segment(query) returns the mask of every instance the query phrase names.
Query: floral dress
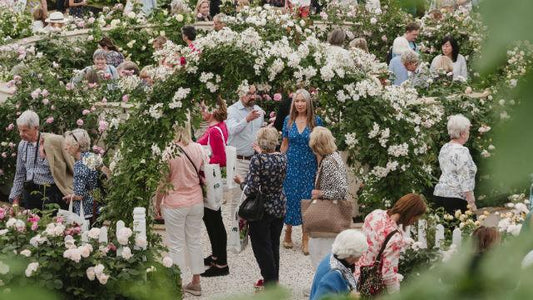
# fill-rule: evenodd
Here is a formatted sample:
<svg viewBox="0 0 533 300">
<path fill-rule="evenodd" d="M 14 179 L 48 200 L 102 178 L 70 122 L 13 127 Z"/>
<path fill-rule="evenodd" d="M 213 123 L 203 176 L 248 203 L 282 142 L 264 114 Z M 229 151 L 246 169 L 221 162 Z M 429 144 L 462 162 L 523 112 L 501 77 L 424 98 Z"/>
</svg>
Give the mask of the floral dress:
<svg viewBox="0 0 533 300">
<path fill-rule="evenodd" d="M 309 146 L 309 138 L 312 130 L 307 126 L 300 134 L 294 121 L 289 127 L 288 122 L 290 116 L 287 116 L 284 122 L 282 133 L 284 138 L 288 138 L 289 144 L 287 155 L 288 160 L 287 175 L 284 184 L 284 190 L 287 197 L 287 211 L 285 217 L 285 224 L 296 226 L 302 224 L 302 220 L 300 203 L 302 199 L 310 199 L 314 184 L 317 167 L 316 157 Z M 315 122 L 316 126 L 323 126 L 322 120 L 318 117 L 315 117 Z"/>
<path fill-rule="evenodd" d="M 287 159 L 285 154 L 278 153 L 268 154 L 257 154 L 252 157 L 250 161 L 250 168 L 245 180 L 241 183 L 241 187 L 246 195 L 254 194 L 260 191 L 266 197 L 264 205 L 266 213 L 276 218 L 282 218 L 285 214 L 286 198 L 282 188 L 282 184 L 285 179 L 287 167 Z"/>
<path fill-rule="evenodd" d="M 88 159 L 95 154 L 88 152 L 83 152 L 81 155 L 81 159 L 76 161 L 74 165 L 74 174 L 73 178 L 74 194 L 83 197 L 83 206 L 85 219 L 91 218 L 93 213 L 93 199 L 91 192 L 98 187 L 98 171 L 87 163 Z M 74 201 L 73 206 L 73 211 L 80 216 L 80 201 Z"/>
<path fill-rule="evenodd" d="M 370 213 L 365 219 L 364 224 L 362 229 L 367 238 L 368 246 L 368 250 L 364 253 L 356 264 L 355 273 L 356 281 L 359 281 L 359 267 L 373 265 L 387 235 L 394 230 L 399 230 L 399 233 L 394 234 L 389 241 L 383 253 L 382 260 L 382 274 L 384 283 L 390 293 L 399 290 L 400 286 L 400 280 L 401 276 L 398 272 L 398 267 L 401 250 L 404 248 L 405 244 L 403 237 L 403 233 L 395 222 L 388 216 L 387 211 L 378 209 Z"/>
<path fill-rule="evenodd" d="M 449 142 L 442 147 L 439 154 L 439 163 L 442 173 L 434 190 L 434 195 L 436 196 L 452 198 L 466 199 L 465 193 L 467 192 L 474 191 L 475 185 L 475 177 L 477 170 L 477 168 L 467 148 L 459 144 Z"/>
</svg>

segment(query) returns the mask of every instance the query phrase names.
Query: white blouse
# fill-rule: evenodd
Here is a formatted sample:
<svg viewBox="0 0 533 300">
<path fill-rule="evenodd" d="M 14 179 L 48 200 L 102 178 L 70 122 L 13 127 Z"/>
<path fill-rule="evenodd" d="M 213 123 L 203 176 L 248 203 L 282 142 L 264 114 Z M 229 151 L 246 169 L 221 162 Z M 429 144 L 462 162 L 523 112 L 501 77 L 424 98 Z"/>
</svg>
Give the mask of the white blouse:
<svg viewBox="0 0 533 300">
<path fill-rule="evenodd" d="M 458 54 L 456 62 L 453 62 L 453 79 L 455 80 L 459 80 L 459 76 L 463 78 L 463 80 L 467 80 L 468 76 L 468 72 L 467 65 L 465 57 L 460 54 Z M 442 55 L 441 53 L 441 55 L 437 55 L 432 61 L 430 68 L 431 71 L 435 71 L 438 60 Z"/>
<path fill-rule="evenodd" d="M 458 198 L 466 200 L 465 193 L 473 191 L 475 187 L 475 177 L 477 170 L 477 168 L 469 152 L 468 148 L 456 143 L 449 142 L 442 147 L 439 154 L 439 163 L 442 173 L 438 183 L 435 187 L 434 192 L 435 196 L 454 198 Z"/>
</svg>

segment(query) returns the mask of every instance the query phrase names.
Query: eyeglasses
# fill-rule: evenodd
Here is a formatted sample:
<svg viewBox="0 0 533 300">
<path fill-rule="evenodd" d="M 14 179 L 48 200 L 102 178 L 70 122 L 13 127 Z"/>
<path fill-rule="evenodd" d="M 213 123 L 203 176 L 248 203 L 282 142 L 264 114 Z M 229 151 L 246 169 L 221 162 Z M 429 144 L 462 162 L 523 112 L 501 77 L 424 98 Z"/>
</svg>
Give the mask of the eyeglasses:
<svg viewBox="0 0 533 300">
<path fill-rule="evenodd" d="M 78 140 L 75 135 L 71 132 L 70 133 L 70 134 L 74 139 L 76 142 L 77 143 L 79 144 Z"/>
</svg>

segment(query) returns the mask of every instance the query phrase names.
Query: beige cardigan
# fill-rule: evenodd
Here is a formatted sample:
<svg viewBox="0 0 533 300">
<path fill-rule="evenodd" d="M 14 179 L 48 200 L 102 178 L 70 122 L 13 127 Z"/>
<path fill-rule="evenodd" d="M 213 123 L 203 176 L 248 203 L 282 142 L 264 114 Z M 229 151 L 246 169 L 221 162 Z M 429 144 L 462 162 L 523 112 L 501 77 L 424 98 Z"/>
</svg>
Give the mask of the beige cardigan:
<svg viewBox="0 0 533 300">
<path fill-rule="evenodd" d="M 40 133 L 43 140 L 43 145 L 47 160 L 55 183 L 63 195 L 68 195 L 73 193 L 73 187 L 74 159 L 64 148 L 64 136 L 48 133 Z"/>
</svg>

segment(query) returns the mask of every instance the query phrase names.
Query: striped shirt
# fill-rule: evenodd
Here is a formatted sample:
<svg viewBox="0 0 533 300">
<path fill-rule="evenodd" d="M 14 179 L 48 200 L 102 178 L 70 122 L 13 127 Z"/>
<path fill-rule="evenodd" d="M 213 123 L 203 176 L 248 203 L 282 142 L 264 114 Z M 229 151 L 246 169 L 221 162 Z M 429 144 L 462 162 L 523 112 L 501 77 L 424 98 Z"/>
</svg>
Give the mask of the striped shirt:
<svg viewBox="0 0 533 300">
<path fill-rule="evenodd" d="M 48 161 L 44 158 L 40 158 L 38 151 L 38 144 L 25 141 L 21 141 L 18 146 L 16 170 L 12 188 L 9 197 L 10 201 L 21 196 L 23 189 L 23 185 L 25 181 L 32 181 L 36 184 L 40 185 L 49 184 L 54 184 L 54 179 L 51 172 Z"/>
</svg>

